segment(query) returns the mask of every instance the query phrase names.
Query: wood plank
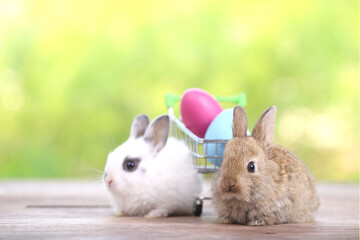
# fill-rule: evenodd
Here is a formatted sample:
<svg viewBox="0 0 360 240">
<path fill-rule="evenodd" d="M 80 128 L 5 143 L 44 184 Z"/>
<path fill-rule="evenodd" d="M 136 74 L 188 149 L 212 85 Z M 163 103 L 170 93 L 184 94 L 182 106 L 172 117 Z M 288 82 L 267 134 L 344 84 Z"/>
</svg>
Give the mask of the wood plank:
<svg viewBox="0 0 360 240">
<path fill-rule="evenodd" d="M 318 190 L 322 204 L 316 215 L 316 220 L 310 223 L 298 224 L 289 224 L 261 227 L 252 227 L 237 225 L 220 224 L 209 201 L 205 201 L 202 217 L 185 216 L 160 219 L 151 219 L 136 217 L 113 217 L 108 201 L 106 193 L 101 185 L 86 181 L 49 180 L 45 181 L 9 181 L 1 180 L 0 185 L 0 239 L 77 239 L 81 238 L 96 239 L 204 239 L 290 239 L 359 239 L 359 186 L 354 184 L 330 184 L 322 183 L 318 185 Z M 209 183 L 205 183 L 204 194 L 208 195 Z"/>
</svg>

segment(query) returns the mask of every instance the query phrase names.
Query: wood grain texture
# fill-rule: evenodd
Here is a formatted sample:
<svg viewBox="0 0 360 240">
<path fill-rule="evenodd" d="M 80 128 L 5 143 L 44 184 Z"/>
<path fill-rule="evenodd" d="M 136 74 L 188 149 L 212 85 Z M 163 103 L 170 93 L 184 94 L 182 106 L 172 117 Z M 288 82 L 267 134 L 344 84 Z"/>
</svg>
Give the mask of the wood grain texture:
<svg viewBox="0 0 360 240">
<path fill-rule="evenodd" d="M 263 227 L 253 227 L 222 224 L 217 220 L 210 202 L 206 201 L 204 207 L 202 217 L 187 216 L 183 217 L 173 217 L 161 219 L 151 219 L 136 217 L 114 217 L 108 205 L 108 199 L 102 186 L 87 181 L 9 181 L 1 180 L 0 185 L 0 239 L 133 239 L 269 239 L 359 239 L 359 186 L 348 184 L 318 184 L 318 191 L 321 198 L 321 206 L 316 215 L 315 222 L 300 224 L 287 224 Z M 208 183 L 204 188 L 205 195 L 208 190 Z"/>
</svg>

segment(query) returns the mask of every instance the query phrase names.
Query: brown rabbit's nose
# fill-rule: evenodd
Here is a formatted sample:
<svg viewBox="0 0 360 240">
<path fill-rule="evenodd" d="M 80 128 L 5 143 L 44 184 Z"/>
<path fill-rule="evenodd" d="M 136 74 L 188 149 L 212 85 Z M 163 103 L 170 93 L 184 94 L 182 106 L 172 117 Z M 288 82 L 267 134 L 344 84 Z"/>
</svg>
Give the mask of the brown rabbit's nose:
<svg viewBox="0 0 360 240">
<path fill-rule="evenodd" d="M 225 179 L 224 183 L 226 187 L 230 187 L 228 188 L 234 187 L 236 183 L 234 179 L 230 178 L 226 178 L 228 179 Z"/>
<path fill-rule="evenodd" d="M 225 192 L 231 193 L 235 193 L 237 192 L 236 187 L 236 181 L 232 178 L 226 178 L 225 180 L 224 178 L 223 185 L 224 183 L 224 188 Z"/>
</svg>

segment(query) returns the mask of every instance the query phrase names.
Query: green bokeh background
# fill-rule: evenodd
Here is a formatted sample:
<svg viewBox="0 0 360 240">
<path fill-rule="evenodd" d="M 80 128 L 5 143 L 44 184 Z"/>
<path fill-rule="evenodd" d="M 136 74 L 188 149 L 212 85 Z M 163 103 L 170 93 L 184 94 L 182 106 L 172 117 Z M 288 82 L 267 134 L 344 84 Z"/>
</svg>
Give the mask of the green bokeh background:
<svg viewBox="0 0 360 240">
<path fill-rule="evenodd" d="M 323 181 L 358 181 L 359 167 L 359 0 L 331 0 L 207 1 L 167 1 L 163 0 L 141 1 L 95 1 L 0 0 L 0 178 L 94 177 L 97 169 L 103 170 L 107 153 L 128 138 L 131 121 L 137 114 L 146 113 L 152 118 L 167 112 L 163 96 L 167 92 L 179 94 L 192 87 L 202 88 L 214 95 L 232 95 L 242 92 L 247 94 L 247 112 L 251 129 L 261 112 L 271 105 L 278 106 L 275 141 L 296 152 L 309 167 L 316 179 Z"/>
</svg>

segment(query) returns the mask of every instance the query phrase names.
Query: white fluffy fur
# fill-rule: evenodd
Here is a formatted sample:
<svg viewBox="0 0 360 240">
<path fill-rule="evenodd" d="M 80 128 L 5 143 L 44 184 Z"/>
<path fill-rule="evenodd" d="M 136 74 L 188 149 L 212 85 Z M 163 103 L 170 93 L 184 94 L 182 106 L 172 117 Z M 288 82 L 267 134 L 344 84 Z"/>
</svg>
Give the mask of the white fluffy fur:
<svg viewBox="0 0 360 240">
<path fill-rule="evenodd" d="M 194 166 L 187 146 L 182 142 L 173 138 L 169 138 L 165 146 L 160 152 L 156 153 L 148 142 L 142 137 L 136 139 L 130 138 L 108 155 L 105 171 L 113 180 L 114 185 L 110 187 L 106 186 L 109 192 L 113 207 L 116 215 L 142 216 L 157 217 L 166 217 L 169 215 L 186 215 L 191 214 L 194 200 L 200 194 L 201 188 L 200 178 Z M 123 162 L 126 157 L 139 157 L 141 160 L 137 169 L 133 172 L 127 172 L 123 170 Z"/>
</svg>

